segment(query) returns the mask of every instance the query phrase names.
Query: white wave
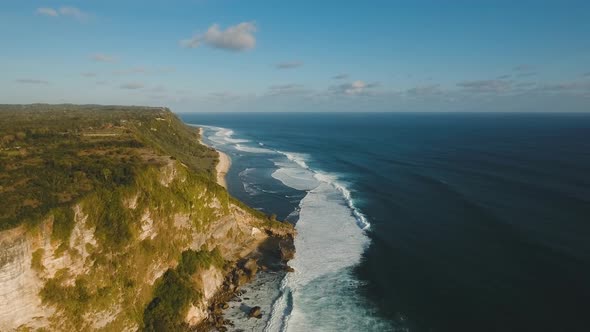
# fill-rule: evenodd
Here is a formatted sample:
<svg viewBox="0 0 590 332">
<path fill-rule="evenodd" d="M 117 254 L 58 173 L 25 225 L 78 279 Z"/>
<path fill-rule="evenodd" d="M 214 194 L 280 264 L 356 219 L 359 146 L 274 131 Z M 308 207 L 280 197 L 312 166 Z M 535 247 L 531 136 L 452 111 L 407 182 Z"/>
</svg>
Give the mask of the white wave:
<svg viewBox="0 0 590 332">
<path fill-rule="evenodd" d="M 212 135 L 206 137 L 211 141 L 221 145 L 234 144 L 251 142 L 247 139 L 233 138 L 234 132 L 233 130 L 225 128 L 212 126 L 207 126 L 201 125 L 202 128 L 212 131 Z"/>
<path fill-rule="evenodd" d="M 275 153 L 275 151 L 268 149 L 255 147 L 245 146 L 241 144 L 236 144 L 235 147 L 238 150 L 244 152 L 253 153 L 270 154 Z"/>
<path fill-rule="evenodd" d="M 359 263 L 369 241 L 365 233 L 359 230 L 356 219 L 352 216 L 348 207 L 344 204 L 342 195 L 337 191 L 335 187 L 326 181 L 321 181 L 315 189 L 310 190 L 300 203 L 299 219 L 296 225 L 298 234 L 295 238 L 296 257 L 288 263 L 296 270 L 287 275 L 281 286 L 281 297 L 274 302 L 273 313 L 266 327 L 265 331 L 292 331 L 323 330 L 330 331 L 340 326 L 334 319 L 326 316 L 329 311 L 333 315 L 333 307 L 345 305 L 357 309 L 355 303 L 336 301 L 330 306 L 319 301 L 308 301 L 311 296 L 336 296 L 341 291 L 337 289 L 330 293 L 325 293 L 323 289 L 318 289 L 317 284 L 329 276 L 334 277 L 344 275 L 347 269 Z M 337 300 L 332 298 L 327 301 Z"/>
<path fill-rule="evenodd" d="M 244 190 L 249 194 L 247 195 L 254 196 L 259 195 L 261 191 L 253 184 L 246 182 L 242 182 Z"/>
<path fill-rule="evenodd" d="M 290 160 L 296 163 L 297 164 L 301 167 L 305 169 L 311 170 L 305 161 L 308 157 L 306 154 L 289 152 L 285 152 L 278 150 L 277 151 L 277 152 L 284 155 Z"/>
<path fill-rule="evenodd" d="M 256 170 L 256 168 L 246 168 L 238 174 L 242 180 L 244 180 L 246 176 L 250 175 L 252 172 Z"/>
<path fill-rule="evenodd" d="M 287 186 L 299 190 L 311 190 L 317 187 L 319 184 L 318 180 L 314 178 L 314 174 L 308 170 L 299 168 L 285 167 L 281 167 L 271 174 L 272 177 L 280 181 Z"/>
<path fill-rule="evenodd" d="M 363 330 L 388 330 L 388 324 L 372 315 L 360 301 L 350 286 L 359 283 L 350 272 L 350 268 L 358 264 L 370 240 L 362 230 L 370 226 L 365 216 L 356 208 L 350 189 L 336 175 L 313 170 L 308 163 L 309 158 L 306 154 L 278 151 L 285 156 L 289 161 L 274 161 L 278 169 L 271 175 L 286 185 L 295 189 L 309 191 L 300 203 L 299 218 L 296 227 L 299 235 L 295 237 L 296 257 L 289 263 L 296 271 L 287 275 L 281 285 L 281 295 L 274 303 L 270 320 L 265 327 L 265 331 L 312 331 Z"/>
<path fill-rule="evenodd" d="M 364 230 L 368 229 L 370 226 L 370 224 L 364 215 L 356 207 L 350 191 L 347 187 L 340 182 L 338 180 L 335 176 L 319 172 L 315 172 L 315 177 L 320 181 L 328 183 L 335 187 L 343 196 L 347 205 L 350 209 L 358 222 L 360 227 Z"/>
<path fill-rule="evenodd" d="M 306 162 L 307 156 L 306 154 L 278 151 L 276 151 L 286 156 L 291 161 L 292 161 L 304 169 L 312 172 L 314 177 L 319 181 L 327 183 L 335 187 L 343 196 L 347 205 L 351 210 L 352 213 L 355 217 L 361 229 L 365 230 L 369 228 L 370 224 L 365 215 L 361 213 L 359 209 L 355 205 L 350 190 L 342 183 L 338 180 L 337 176 L 315 171 L 310 168 Z M 287 182 L 283 181 L 293 172 L 283 171 L 280 170 L 285 168 L 279 168 L 273 175 L 274 178 L 278 179 L 288 186 L 301 190 L 307 190 L 305 189 L 301 189 L 291 186 L 296 182 Z M 279 163 L 275 162 L 275 165 L 285 167 L 279 161 Z"/>
</svg>

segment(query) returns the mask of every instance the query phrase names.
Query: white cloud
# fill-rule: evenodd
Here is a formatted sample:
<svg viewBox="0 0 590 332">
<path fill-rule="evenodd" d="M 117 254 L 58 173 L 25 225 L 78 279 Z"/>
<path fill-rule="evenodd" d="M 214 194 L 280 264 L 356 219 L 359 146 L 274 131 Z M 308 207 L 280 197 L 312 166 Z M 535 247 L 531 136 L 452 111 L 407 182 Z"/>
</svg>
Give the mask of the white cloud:
<svg viewBox="0 0 590 332">
<path fill-rule="evenodd" d="M 304 63 L 300 61 L 294 61 L 290 62 L 284 62 L 276 64 L 276 68 L 279 69 L 290 69 L 300 67 L 304 65 Z"/>
<path fill-rule="evenodd" d="M 84 12 L 78 8 L 74 7 L 67 6 L 63 6 L 58 9 L 47 7 L 43 7 L 37 8 L 36 13 L 40 15 L 55 17 L 62 16 L 67 17 L 71 17 L 77 20 L 82 22 L 87 21 L 90 16 L 88 13 Z"/>
<path fill-rule="evenodd" d="M 379 86 L 379 83 L 367 83 L 361 80 L 357 80 L 351 83 L 342 84 L 331 88 L 332 91 L 341 94 L 350 95 L 348 96 L 365 94 L 369 91 L 366 90 L 372 89 Z"/>
<path fill-rule="evenodd" d="M 245 22 L 232 26 L 231 26 L 224 30 L 221 30 L 219 24 L 214 24 L 203 34 L 198 34 L 189 39 L 181 40 L 181 46 L 188 48 L 195 48 L 203 44 L 216 48 L 234 51 L 241 51 L 254 48 L 256 44 L 256 39 L 254 34 L 257 30 L 256 25 L 252 22 Z"/>
<path fill-rule="evenodd" d="M 116 62 L 117 60 L 117 58 L 109 55 L 103 54 L 95 54 L 91 56 L 92 60 L 99 62 Z"/>
<path fill-rule="evenodd" d="M 122 89 L 135 90 L 144 88 L 145 86 L 144 84 L 136 82 L 131 82 L 133 83 L 129 83 L 123 84 L 119 87 Z"/>
<path fill-rule="evenodd" d="M 59 15 L 57 11 L 55 9 L 51 8 L 43 7 L 39 7 L 41 8 L 37 8 L 36 13 L 40 15 L 47 16 L 56 17 Z"/>
</svg>

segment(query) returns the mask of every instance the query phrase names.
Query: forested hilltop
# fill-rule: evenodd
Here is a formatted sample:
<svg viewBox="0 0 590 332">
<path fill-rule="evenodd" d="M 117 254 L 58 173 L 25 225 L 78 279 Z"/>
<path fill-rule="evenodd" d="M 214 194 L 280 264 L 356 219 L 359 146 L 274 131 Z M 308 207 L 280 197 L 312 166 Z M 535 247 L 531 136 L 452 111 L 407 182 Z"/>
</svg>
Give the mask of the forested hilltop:
<svg viewBox="0 0 590 332">
<path fill-rule="evenodd" d="M 212 305 L 222 294 L 230 294 L 255 274 L 260 243 L 293 238 L 293 227 L 270 218 L 232 198 L 215 180 L 216 151 L 200 144 L 198 131 L 185 125 L 167 108 L 104 106 L 40 105 L 0 105 L 0 300 L 0 331 L 42 329 L 52 331 L 138 331 L 163 331 L 191 329 L 205 321 L 222 326 L 224 321 Z M 289 255 L 279 255 L 284 263 Z"/>
</svg>

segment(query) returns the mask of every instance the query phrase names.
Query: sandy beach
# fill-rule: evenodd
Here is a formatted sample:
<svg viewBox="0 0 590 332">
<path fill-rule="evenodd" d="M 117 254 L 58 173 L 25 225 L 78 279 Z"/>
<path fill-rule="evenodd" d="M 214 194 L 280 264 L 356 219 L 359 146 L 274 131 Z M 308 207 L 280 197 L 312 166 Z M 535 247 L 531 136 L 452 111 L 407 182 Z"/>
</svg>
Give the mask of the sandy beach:
<svg viewBox="0 0 590 332">
<path fill-rule="evenodd" d="M 217 150 L 219 158 L 219 162 L 216 167 L 217 175 L 217 183 L 227 189 L 227 185 L 225 177 L 231 165 L 231 160 L 228 155 L 222 152 Z"/>
<path fill-rule="evenodd" d="M 231 166 L 231 161 L 230 157 L 226 154 L 218 150 L 216 150 L 218 154 L 219 161 L 216 166 L 217 178 L 217 183 L 227 189 L 227 185 L 225 177 L 226 177 L 228 171 Z M 199 128 L 200 143 L 206 145 L 202 140 L 203 134 L 203 129 Z"/>
</svg>

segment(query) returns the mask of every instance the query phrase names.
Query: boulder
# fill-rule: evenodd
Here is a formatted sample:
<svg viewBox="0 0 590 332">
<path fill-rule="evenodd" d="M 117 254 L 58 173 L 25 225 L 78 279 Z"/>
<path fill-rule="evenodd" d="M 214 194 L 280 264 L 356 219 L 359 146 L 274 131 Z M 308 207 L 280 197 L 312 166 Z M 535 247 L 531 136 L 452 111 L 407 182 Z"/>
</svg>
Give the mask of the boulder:
<svg viewBox="0 0 590 332">
<path fill-rule="evenodd" d="M 261 309 L 259 306 L 255 306 L 251 308 L 248 314 L 248 317 L 253 317 L 258 319 L 262 318 L 262 314 Z"/>
</svg>

